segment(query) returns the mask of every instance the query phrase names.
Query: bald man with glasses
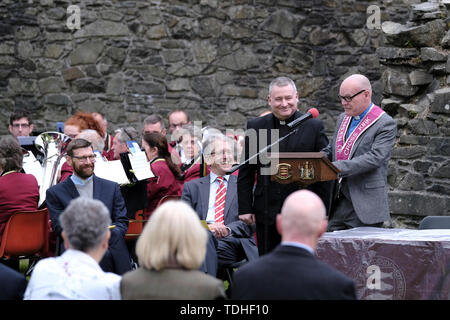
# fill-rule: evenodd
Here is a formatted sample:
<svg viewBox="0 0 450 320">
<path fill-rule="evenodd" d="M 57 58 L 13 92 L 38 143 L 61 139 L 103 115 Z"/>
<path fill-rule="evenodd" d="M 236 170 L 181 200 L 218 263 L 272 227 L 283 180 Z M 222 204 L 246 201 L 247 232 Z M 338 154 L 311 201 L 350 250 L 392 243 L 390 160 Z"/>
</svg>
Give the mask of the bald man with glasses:
<svg viewBox="0 0 450 320">
<path fill-rule="evenodd" d="M 339 96 L 344 112 L 339 116 L 334 134 L 330 144 L 323 150 L 336 167 L 341 170 L 336 185 L 333 204 L 329 219 L 328 231 L 340 230 L 364 226 L 382 227 L 384 221 L 390 221 L 390 215 L 388 199 L 387 171 L 392 149 L 396 140 L 397 126 L 394 120 L 385 112 L 372 102 L 372 88 L 368 78 L 360 74 L 353 74 L 345 79 L 340 86 Z"/>
</svg>

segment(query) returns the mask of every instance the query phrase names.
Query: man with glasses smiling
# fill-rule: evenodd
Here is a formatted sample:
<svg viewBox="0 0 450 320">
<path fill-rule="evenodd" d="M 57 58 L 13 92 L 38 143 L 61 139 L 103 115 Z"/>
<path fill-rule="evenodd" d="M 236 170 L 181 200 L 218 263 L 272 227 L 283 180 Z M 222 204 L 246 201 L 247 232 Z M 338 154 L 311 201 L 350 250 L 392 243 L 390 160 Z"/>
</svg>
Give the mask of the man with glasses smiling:
<svg viewBox="0 0 450 320">
<path fill-rule="evenodd" d="M 131 259 L 124 238 L 128 228 L 128 223 L 127 212 L 124 200 L 117 183 L 108 180 L 102 179 L 94 175 L 95 155 L 90 142 L 84 139 L 74 139 L 68 144 L 66 160 L 73 169 L 73 174 L 66 180 L 48 189 L 46 193 L 46 201 L 49 211 L 52 223 L 52 228 L 58 237 L 61 235 L 62 229 L 60 224 L 59 217 L 64 210 L 69 204 L 71 200 L 80 196 L 102 201 L 109 210 L 114 227 L 111 231 L 111 236 L 109 242 L 109 249 L 101 261 L 100 265 L 104 271 L 122 274 L 127 271 L 131 270 Z"/>
<path fill-rule="evenodd" d="M 339 97 L 345 112 L 339 116 L 333 138 L 328 147 L 323 150 L 336 167 L 341 170 L 336 188 L 334 204 L 329 218 L 328 231 L 340 230 L 364 226 L 381 227 L 385 221 L 390 221 L 390 215 L 387 190 L 387 171 L 392 149 L 395 142 L 397 127 L 394 120 L 371 100 L 372 88 L 368 78 L 359 74 L 353 74 L 345 79 L 340 86 Z"/>
<path fill-rule="evenodd" d="M 22 110 L 19 110 L 15 112 L 10 116 L 9 126 L 9 130 L 13 136 L 17 138 L 19 136 L 30 136 L 32 132 L 34 127 L 32 123 L 32 119 L 28 113 Z"/>
</svg>

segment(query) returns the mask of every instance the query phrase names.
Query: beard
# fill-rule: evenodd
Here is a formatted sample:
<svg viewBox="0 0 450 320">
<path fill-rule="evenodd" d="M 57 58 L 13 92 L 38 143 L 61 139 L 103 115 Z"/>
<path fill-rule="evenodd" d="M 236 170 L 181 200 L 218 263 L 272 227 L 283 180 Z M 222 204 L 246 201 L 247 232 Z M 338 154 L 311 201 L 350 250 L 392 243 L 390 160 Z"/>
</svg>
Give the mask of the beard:
<svg viewBox="0 0 450 320">
<path fill-rule="evenodd" d="M 73 170 L 76 175 L 83 179 L 86 179 L 93 175 L 94 169 L 94 163 L 88 164 L 75 165 L 75 162 L 73 165 Z"/>
</svg>

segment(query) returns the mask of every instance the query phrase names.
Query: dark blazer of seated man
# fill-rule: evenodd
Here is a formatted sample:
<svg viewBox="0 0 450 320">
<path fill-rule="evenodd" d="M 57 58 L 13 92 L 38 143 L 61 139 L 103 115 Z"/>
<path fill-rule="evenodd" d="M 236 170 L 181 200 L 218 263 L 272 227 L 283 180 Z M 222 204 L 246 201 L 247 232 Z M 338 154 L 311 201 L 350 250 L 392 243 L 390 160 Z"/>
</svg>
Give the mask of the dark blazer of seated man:
<svg viewBox="0 0 450 320">
<path fill-rule="evenodd" d="M 0 264 L 0 281 L 1 285 L 0 296 L 0 300 L 22 300 L 26 288 L 28 283 L 26 279 L 22 274 L 15 270 L 1 263 Z"/>
<path fill-rule="evenodd" d="M 182 200 L 188 202 L 197 213 L 201 220 L 206 220 L 211 231 L 217 240 L 217 254 L 219 267 L 224 264 L 228 264 L 240 261 L 246 258 L 250 261 L 258 258 L 258 251 L 253 237 L 254 229 L 254 225 L 248 225 L 239 219 L 238 212 L 237 189 L 237 177 L 225 174 L 231 169 L 233 158 L 233 145 L 234 141 L 223 135 L 215 135 L 207 138 L 204 145 L 205 160 L 212 170 L 208 176 L 187 182 L 184 185 L 182 196 Z M 223 182 L 219 181 L 223 178 Z"/>
<path fill-rule="evenodd" d="M 327 228 L 326 209 L 320 197 L 308 190 L 298 190 L 287 197 L 282 207 L 281 213 L 276 216 L 276 227 L 282 238 L 281 244 L 277 246 L 274 250 L 258 259 L 241 267 L 235 272 L 231 292 L 231 299 L 256 300 L 266 299 L 283 300 L 293 299 L 298 300 L 312 299 L 317 300 L 348 300 L 356 299 L 355 287 L 352 279 L 317 259 L 314 254 L 318 240 Z"/>
<path fill-rule="evenodd" d="M 95 156 L 92 146 L 87 140 L 81 139 L 75 139 L 68 144 L 66 160 L 73 169 L 73 174 L 66 180 L 48 189 L 46 193 L 46 202 L 50 214 L 53 230 L 57 236 L 61 235 L 62 229 L 59 220 L 59 216 L 69 204 L 71 200 L 80 196 L 84 196 L 102 201 L 110 212 L 112 223 L 115 227 L 111 231 L 111 236 L 109 242 L 109 248 L 102 260 L 101 259 L 100 265 L 104 271 L 122 274 L 127 271 L 131 270 L 131 262 L 129 253 L 124 238 L 128 228 L 128 221 L 125 203 L 117 183 L 97 177 L 93 174 L 95 162 Z"/>
</svg>

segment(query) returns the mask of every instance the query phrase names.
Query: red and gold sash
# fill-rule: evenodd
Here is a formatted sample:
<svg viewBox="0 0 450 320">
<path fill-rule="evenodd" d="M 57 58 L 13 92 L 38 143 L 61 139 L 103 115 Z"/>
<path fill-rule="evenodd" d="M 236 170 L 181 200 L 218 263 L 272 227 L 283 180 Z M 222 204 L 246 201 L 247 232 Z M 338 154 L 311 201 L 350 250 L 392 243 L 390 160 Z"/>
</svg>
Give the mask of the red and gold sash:
<svg viewBox="0 0 450 320">
<path fill-rule="evenodd" d="M 379 107 L 373 104 L 370 109 L 351 134 L 346 141 L 345 139 L 345 135 L 350 124 L 352 117 L 347 115 L 344 118 L 341 124 L 337 135 L 336 142 L 336 160 L 348 160 L 351 154 L 355 143 L 360 136 L 382 116 L 385 112 Z"/>
</svg>

